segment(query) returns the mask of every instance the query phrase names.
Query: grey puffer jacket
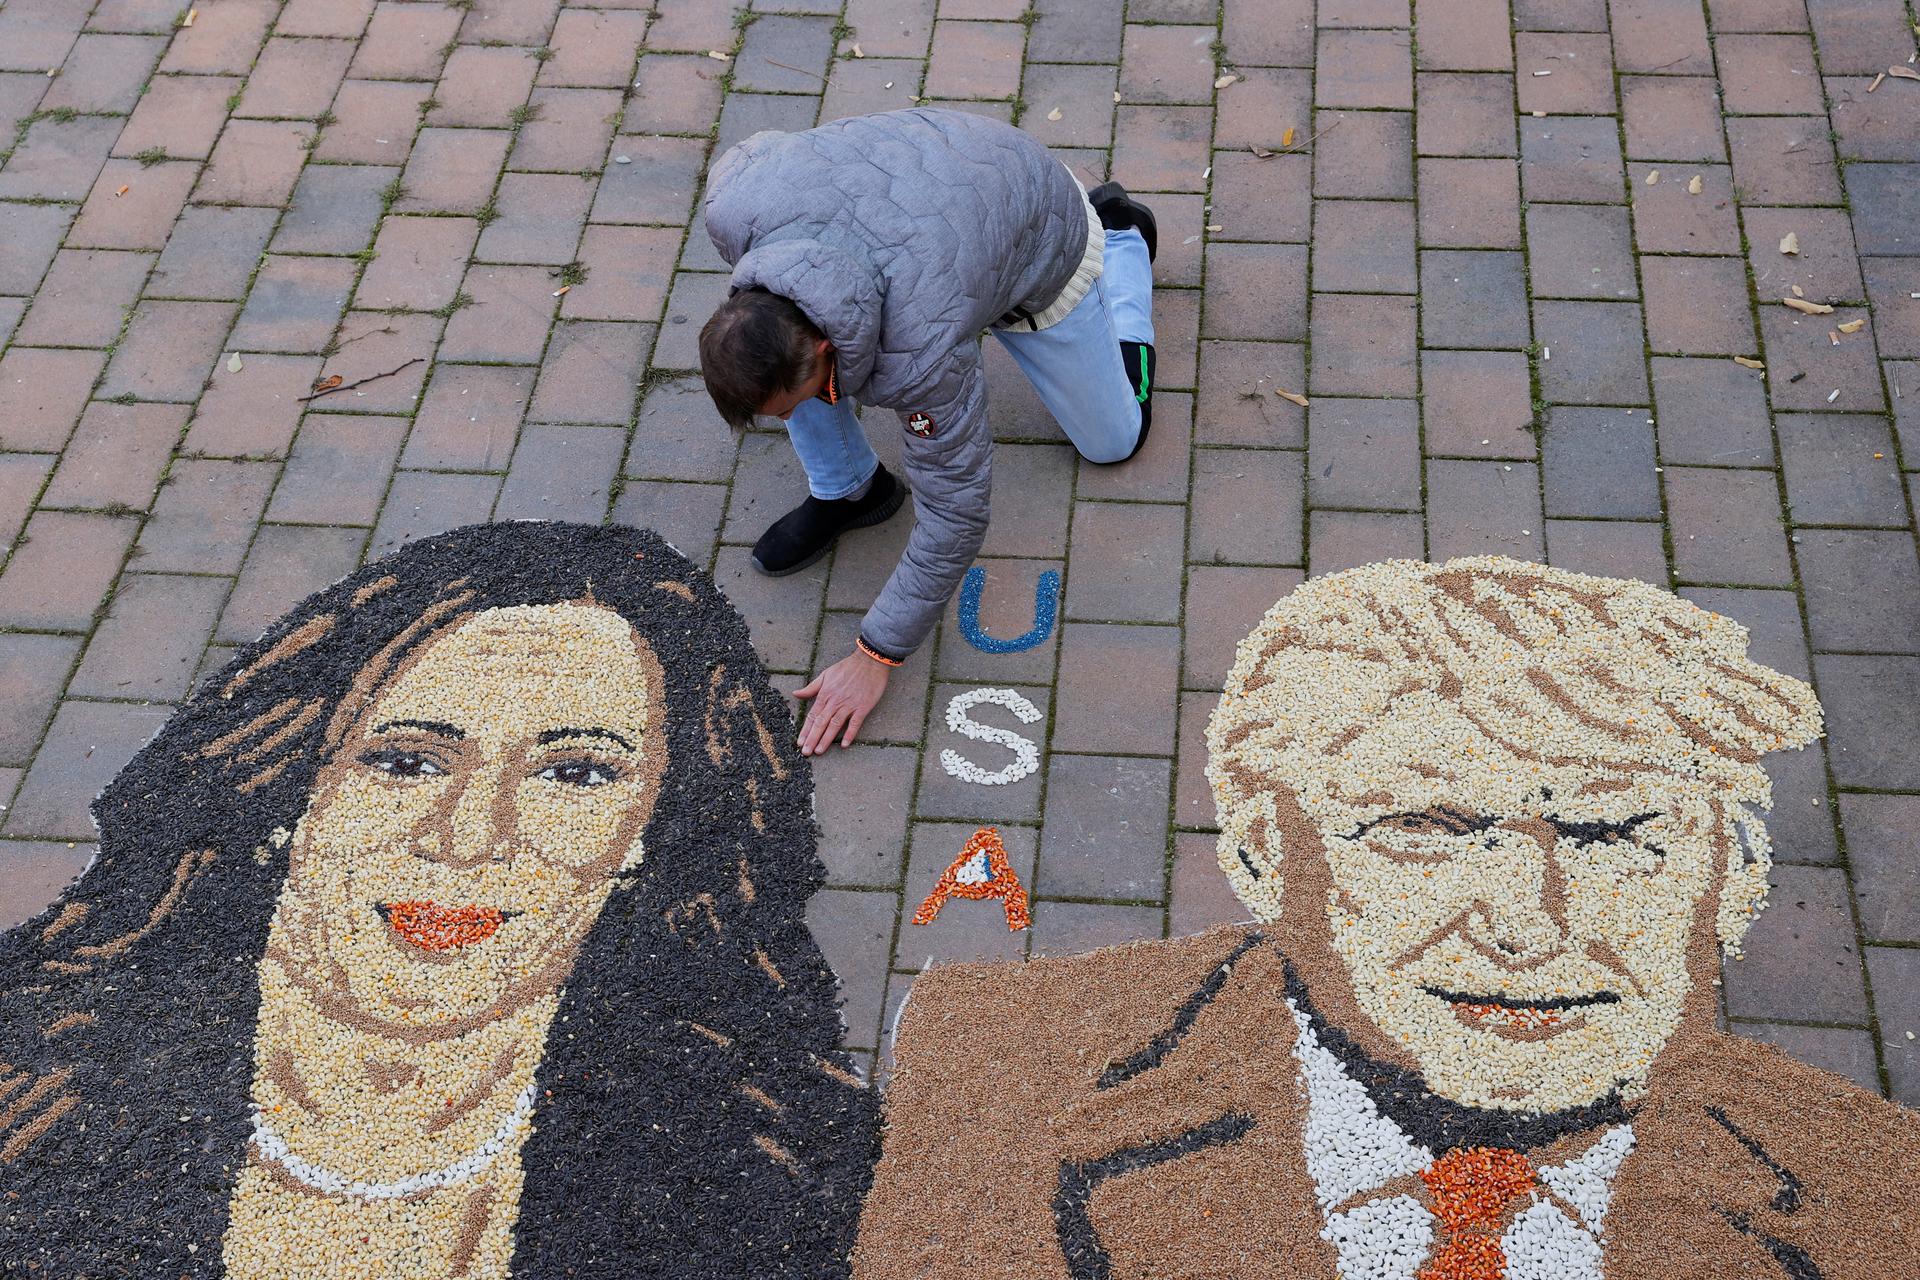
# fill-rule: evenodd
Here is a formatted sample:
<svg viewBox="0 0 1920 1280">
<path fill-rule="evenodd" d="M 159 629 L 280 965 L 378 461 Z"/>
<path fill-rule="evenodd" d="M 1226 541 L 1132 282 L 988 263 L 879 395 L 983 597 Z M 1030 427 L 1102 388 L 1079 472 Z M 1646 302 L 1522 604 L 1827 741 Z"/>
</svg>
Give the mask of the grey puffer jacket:
<svg viewBox="0 0 1920 1280">
<path fill-rule="evenodd" d="M 833 342 L 841 391 L 862 404 L 894 409 L 901 419 L 906 473 L 916 500 L 917 524 L 901 560 L 864 620 L 861 635 L 882 652 L 903 656 L 917 648 L 932 630 L 980 548 L 989 519 L 991 445 L 980 351 L 980 332 L 1016 310 L 1040 313 L 1063 291 L 1089 249 L 1086 197 L 1067 168 L 1030 136 L 1008 125 L 957 111 L 922 108 L 843 119 L 802 133 L 759 133 L 729 150 L 712 169 L 704 209 L 706 228 L 720 254 L 732 265 L 734 288 L 761 287 L 794 301 Z"/>
</svg>

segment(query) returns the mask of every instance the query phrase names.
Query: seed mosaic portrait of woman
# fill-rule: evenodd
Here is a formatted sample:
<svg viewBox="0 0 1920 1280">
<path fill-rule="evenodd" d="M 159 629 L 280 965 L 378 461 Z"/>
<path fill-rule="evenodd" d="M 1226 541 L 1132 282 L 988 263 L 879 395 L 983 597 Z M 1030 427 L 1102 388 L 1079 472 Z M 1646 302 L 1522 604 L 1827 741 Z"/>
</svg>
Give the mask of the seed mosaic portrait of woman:
<svg viewBox="0 0 1920 1280">
<path fill-rule="evenodd" d="M 196 693 L 96 800 L 100 858 L 53 908 L 0 938 L 0 1257 L 50 1276 L 830 1276 L 842 1274 L 878 1138 L 871 1095 L 837 1054 L 836 985 L 802 918 L 819 882 L 806 764 L 740 619 L 709 580 L 649 531 L 524 523 L 473 527 L 418 542 L 306 600 Z"/>
</svg>

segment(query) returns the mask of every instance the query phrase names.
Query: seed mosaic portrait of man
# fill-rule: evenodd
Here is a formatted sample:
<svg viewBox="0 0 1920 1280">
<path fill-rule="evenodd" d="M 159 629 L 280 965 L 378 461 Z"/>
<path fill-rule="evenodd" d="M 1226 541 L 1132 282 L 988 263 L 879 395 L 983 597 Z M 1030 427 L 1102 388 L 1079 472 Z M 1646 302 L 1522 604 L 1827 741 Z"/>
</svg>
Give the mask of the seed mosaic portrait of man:
<svg viewBox="0 0 1920 1280">
<path fill-rule="evenodd" d="M 100 858 L 49 911 L 0 937 L 0 1270 L 53 1277 L 609 1277 L 842 1274 L 877 1140 L 872 1096 L 838 1053 L 837 986 L 802 917 L 823 876 L 810 812 L 811 780 L 786 711 L 750 646 L 745 625 L 710 581 L 652 532 L 523 522 L 474 527 L 417 542 L 306 600 L 196 692 L 96 801 Z"/>
<path fill-rule="evenodd" d="M 1607 1280 L 1698 1276 L 1869 1280 L 1920 1275 L 1920 1117 L 1766 1046 L 1716 1031 L 1719 956 L 1736 952 L 1769 887 L 1764 753 L 1803 746 L 1822 732 L 1812 689 L 1747 659 L 1745 629 L 1654 587 L 1491 557 L 1435 565 L 1392 561 L 1310 581 L 1272 609 L 1242 645 L 1207 734 L 1222 868 L 1256 925 L 1060 960 L 931 970 L 917 982 L 898 1031 L 885 1144 L 854 1257 L 856 1277 L 1182 1278 L 1337 1276 L 1352 1280 Z M 964 1215 L 929 1213 L 928 1187 Z"/>
</svg>

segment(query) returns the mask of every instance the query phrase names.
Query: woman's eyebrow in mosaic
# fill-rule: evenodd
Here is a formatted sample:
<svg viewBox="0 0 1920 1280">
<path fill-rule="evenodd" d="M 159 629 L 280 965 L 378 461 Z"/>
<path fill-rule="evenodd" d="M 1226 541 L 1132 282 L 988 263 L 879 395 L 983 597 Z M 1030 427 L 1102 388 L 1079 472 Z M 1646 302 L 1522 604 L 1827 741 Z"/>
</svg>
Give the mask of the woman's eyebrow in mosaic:
<svg viewBox="0 0 1920 1280">
<path fill-rule="evenodd" d="M 536 739 L 537 743 L 544 744 L 569 738 L 590 737 L 599 737 L 609 739 L 629 751 L 636 750 L 626 737 L 609 729 L 594 727 L 581 728 L 563 727 L 542 732 Z"/>
<path fill-rule="evenodd" d="M 374 733 L 382 733 L 399 728 L 410 728 L 417 729 L 455 740 L 463 740 L 466 736 L 463 730 L 455 726 L 444 722 L 410 719 L 399 719 L 378 724 L 374 729 Z"/>
</svg>

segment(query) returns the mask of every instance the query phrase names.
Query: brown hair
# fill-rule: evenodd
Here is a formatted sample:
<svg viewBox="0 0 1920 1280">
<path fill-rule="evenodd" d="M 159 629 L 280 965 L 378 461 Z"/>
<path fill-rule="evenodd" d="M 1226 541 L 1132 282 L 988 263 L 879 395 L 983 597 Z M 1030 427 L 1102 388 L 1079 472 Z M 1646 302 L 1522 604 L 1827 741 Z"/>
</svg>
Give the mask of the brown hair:
<svg viewBox="0 0 1920 1280">
<path fill-rule="evenodd" d="M 705 323 L 699 338 L 701 370 L 707 389 L 722 417 L 736 430 L 748 430 L 764 405 L 774 396 L 800 388 L 816 373 L 815 345 L 826 336 L 792 300 L 756 287 L 734 292 Z"/>
</svg>

